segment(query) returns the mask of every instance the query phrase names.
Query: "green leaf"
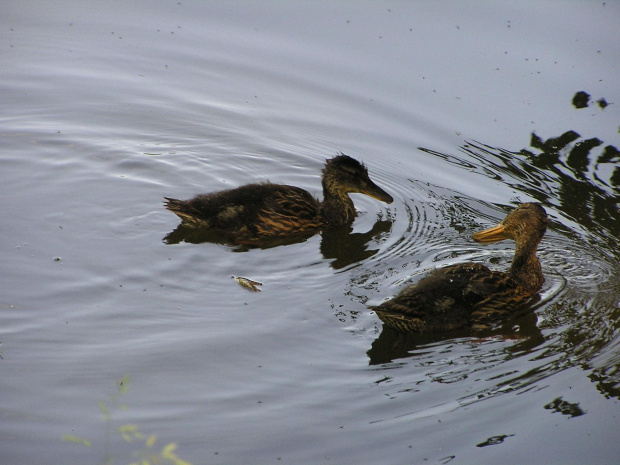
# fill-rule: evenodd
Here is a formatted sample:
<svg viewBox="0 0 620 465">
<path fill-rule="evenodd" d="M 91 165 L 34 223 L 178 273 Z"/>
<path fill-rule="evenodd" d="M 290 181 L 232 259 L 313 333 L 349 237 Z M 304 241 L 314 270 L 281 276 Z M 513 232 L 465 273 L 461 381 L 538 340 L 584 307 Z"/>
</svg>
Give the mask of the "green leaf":
<svg viewBox="0 0 620 465">
<path fill-rule="evenodd" d="M 175 455 L 173 453 L 176 448 L 177 448 L 177 444 L 175 443 L 169 443 L 169 444 L 165 446 L 162 450 L 162 454 L 161 455 L 165 458 L 172 458 L 170 457 Z"/>
<path fill-rule="evenodd" d="M 192 465 L 192 464 L 186 461 L 180 459 L 175 456 L 172 460 L 174 461 L 175 465 Z"/>
<path fill-rule="evenodd" d="M 85 446 L 90 447 L 91 445 L 91 441 L 87 439 L 82 438 L 72 435 L 63 435 L 62 440 L 66 442 L 70 442 L 84 445 Z"/>
<path fill-rule="evenodd" d="M 134 424 L 126 424 L 124 425 L 123 425 L 118 428 L 119 432 L 124 433 L 133 433 L 138 431 L 138 426 Z"/>
<path fill-rule="evenodd" d="M 101 412 L 107 415 L 109 414 L 108 408 L 107 407 L 105 403 L 101 401 L 98 402 L 99 409 L 100 407 Z"/>
<path fill-rule="evenodd" d="M 129 387 L 130 377 L 130 375 L 126 374 L 119 382 L 118 387 L 120 395 L 121 394 L 125 394 L 127 391 Z"/>
<path fill-rule="evenodd" d="M 180 459 L 175 455 L 172 459 L 175 465 L 192 465 L 192 464 L 186 461 Z"/>
<path fill-rule="evenodd" d="M 176 465 L 191 465 L 190 463 L 178 458 L 174 452 L 177 447 L 177 443 L 170 443 L 163 448 L 161 455 L 162 457 L 171 461 Z"/>
<path fill-rule="evenodd" d="M 150 448 L 155 444 L 156 440 L 156 435 L 152 434 L 153 435 L 150 435 L 146 441 L 146 447 L 149 448 Z"/>
<path fill-rule="evenodd" d="M 138 425 L 127 424 L 119 427 L 118 430 L 124 440 L 130 443 L 135 439 L 140 439 L 141 434 L 138 430 Z"/>
</svg>

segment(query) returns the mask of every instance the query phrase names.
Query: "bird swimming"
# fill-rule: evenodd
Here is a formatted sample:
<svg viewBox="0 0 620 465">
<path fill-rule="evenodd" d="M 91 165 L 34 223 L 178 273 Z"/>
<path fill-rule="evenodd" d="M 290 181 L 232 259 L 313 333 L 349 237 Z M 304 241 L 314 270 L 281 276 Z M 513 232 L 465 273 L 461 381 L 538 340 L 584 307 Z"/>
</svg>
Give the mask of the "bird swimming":
<svg viewBox="0 0 620 465">
<path fill-rule="evenodd" d="M 181 218 L 183 225 L 210 230 L 225 236 L 230 242 L 238 244 L 251 244 L 266 238 L 284 237 L 327 229 L 335 229 L 353 222 L 356 214 L 353 202 L 348 194 L 353 193 L 361 193 L 387 203 L 392 203 L 393 198 L 370 179 L 366 167 L 355 159 L 341 153 L 325 162 L 322 174 L 323 200 L 319 201 L 305 190 L 294 186 L 269 183 L 253 183 L 236 188 L 197 196 L 188 200 L 180 200 L 166 197 L 165 207 Z"/>
<path fill-rule="evenodd" d="M 518 206 L 496 226 L 474 234 L 473 239 L 484 244 L 505 239 L 513 239 L 516 245 L 514 257 L 510 268 L 507 272 L 493 271 L 479 263 L 461 263 L 437 269 L 416 284 L 407 287 L 394 297 L 373 309 L 386 326 L 402 332 L 416 332 L 425 333 L 446 331 L 469 327 L 474 331 L 483 331 L 524 305 L 539 291 L 544 282 L 541 266 L 536 254 L 538 246 L 546 231 L 548 221 L 545 209 L 539 203 L 525 203 Z"/>
</svg>

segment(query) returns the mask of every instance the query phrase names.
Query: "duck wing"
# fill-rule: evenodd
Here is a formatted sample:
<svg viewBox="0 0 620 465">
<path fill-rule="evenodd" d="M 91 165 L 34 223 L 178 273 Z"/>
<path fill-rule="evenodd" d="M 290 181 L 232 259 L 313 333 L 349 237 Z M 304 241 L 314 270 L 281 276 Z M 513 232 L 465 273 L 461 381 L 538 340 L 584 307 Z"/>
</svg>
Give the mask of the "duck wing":
<svg viewBox="0 0 620 465">
<path fill-rule="evenodd" d="M 383 322 L 397 330 L 411 332 L 446 331 L 471 326 L 478 330 L 488 328 L 494 322 L 504 317 L 517 307 L 525 303 L 530 297 L 507 273 L 491 271 L 484 265 L 473 263 L 464 263 L 437 269 L 416 284 L 408 287 L 392 299 L 375 308 L 376 313 Z"/>
<path fill-rule="evenodd" d="M 166 198 L 165 207 L 177 215 L 186 223 L 190 225 L 210 228 L 225 231 L 247 232 L 249 234 L 272 234 L 279 230 L 287 231 L 294 228 L 289 223 L 317 220 L 319 202 L 305 190 L 292 186 L 267 183 L 246 185 L 233 189 L 199 195 L 189 200 L 182 200 Z"/>
<path fill-rule="evenodd" d="M 260 235 L 284 235 L 299 232 L 318 230 L 324 225 L 319 213 L 319 201 L 305 190 L 294 186 L 278 185 L 265 196 L 261 205 L 256 212 L 256 233 Z"/>
<path fill-rule="evenodd" d="M 468 287 L 468 292 L 477 295 L 476 302 L 473 306 L 470 317 L 470 322 L 473 329 L 479 331 L 490 329 L 511 314 L 531 301 L 532 293 L 528 291 L 520 285 L 508 273 L 495 271 L 489 271 L 489 273 L 479 277 L 479 279 L 471 281 Z"/>
<path fill-rule="evenodd" d="M 465 263 L 437 269 L 417 283 L 406 288 L 389 301 L 383 303 L 376 308 L 377 315 L 388 325 L 398 330 L 411 332 L 447 331 L 467 326 L 472 306 L 479 299 L 476 289 L 469 289 L 468 286 L 478 275 L 490 272 L 485 266 L 471 263 Z"/>
</svg>

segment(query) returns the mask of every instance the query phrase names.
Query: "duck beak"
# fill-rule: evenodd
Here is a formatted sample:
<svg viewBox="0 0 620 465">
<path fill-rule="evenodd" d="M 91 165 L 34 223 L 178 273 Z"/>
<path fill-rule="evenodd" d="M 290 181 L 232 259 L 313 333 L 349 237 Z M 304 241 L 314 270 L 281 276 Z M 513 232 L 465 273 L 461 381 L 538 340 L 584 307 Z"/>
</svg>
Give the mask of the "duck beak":
<svg viewBox="0 0 620 465">
<path fill-rule="evenodd" d="M 368 180 L 367 184 L 362 191 L 362 193 L 380 201 L 390 204 L 393 202 L 393 197 L 378 186 L 372 182 L 373 181 Z"/>
<path fill-rule="evenodd" d="M 473 239 L 479 242 L 486 243 L 494 242 L 510 238 L 505 234 L 505 227 L 501 224 L 496 226 L 479 232 L 474 233 L 472 236 Z"/>
</svg>

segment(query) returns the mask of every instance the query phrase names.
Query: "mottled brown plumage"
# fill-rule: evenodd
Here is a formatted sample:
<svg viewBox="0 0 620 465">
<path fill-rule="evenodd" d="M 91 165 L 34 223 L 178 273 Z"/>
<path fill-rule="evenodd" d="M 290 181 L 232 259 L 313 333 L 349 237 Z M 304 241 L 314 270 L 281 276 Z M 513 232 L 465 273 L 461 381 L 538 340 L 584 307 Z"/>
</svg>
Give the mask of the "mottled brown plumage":
<svg viewBox="0 0 620 465">
<path fill-rule="evenodd" d="M 543 207 L 535 203 L 525 203 L 517 207 L 497 226 L 474 234 L 473 238 L 480 242 L 493 242 L 504 239 L 513 239 L 516 244 L 514 259 L 508 272 L 491 271 L 484 265 L 473 263 L 464 263 L 437 269 L 417 283 L 406 288 L 393 298 L 374 309 L 384 324 L 396 330 L 410 332 L 437 332 L 469 327 L 476 331 L 487 329 L 527 303 L 540 289 L 544 281 L 540 263 L 536 255 L 537 248 L 546 230 L 548 218 Z"/>
<path fill-rule="evenodd" d="M 293 186 L 267 183 L 251 184 L 228 190 L 207 194 L 199 195 L 189 200 L 166 199 L 165 207 L 180 217 L 185 225 L 208 229 L 226 236 L 232 243 L 249 244 L 265 238 L 281 237 L 326 229 L 332 229 L 351 223 L 355 216 L 355 209 L 348 193 L 362 193 L 387 203 L 392 203 L 392 197 L 371 181 L 365 166 L 349 156 L 342 154 L 326 161 L 322 180 L 324 200 L 320 202 L 305 190 Z"/>
</svg>

